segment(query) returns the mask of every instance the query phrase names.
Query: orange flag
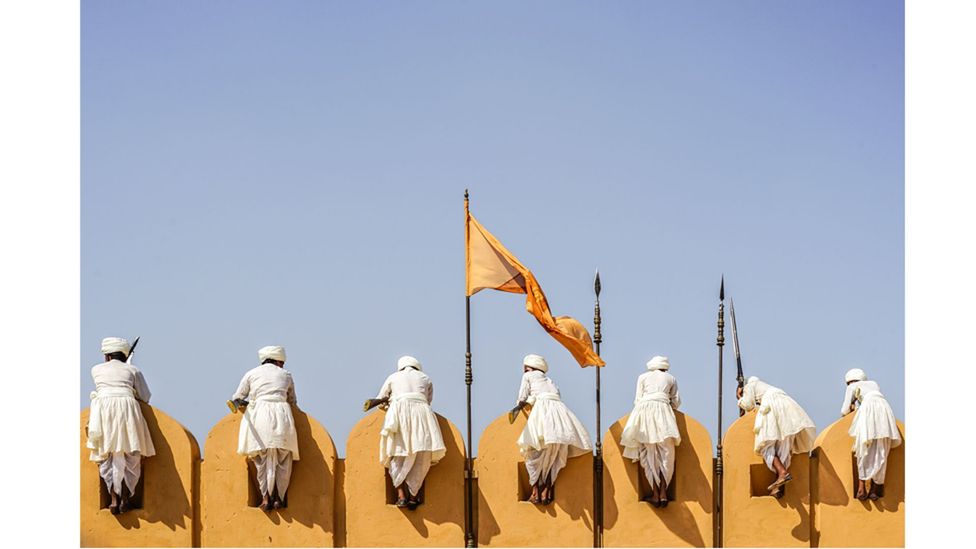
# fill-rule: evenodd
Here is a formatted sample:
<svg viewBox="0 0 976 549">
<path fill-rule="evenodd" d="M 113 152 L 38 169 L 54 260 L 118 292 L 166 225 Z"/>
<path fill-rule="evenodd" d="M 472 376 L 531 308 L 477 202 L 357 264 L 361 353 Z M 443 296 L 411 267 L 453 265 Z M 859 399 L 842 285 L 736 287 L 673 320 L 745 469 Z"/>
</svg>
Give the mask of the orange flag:
<svg viewBox="0 0 976 549">
<path fill-rule="evenodd" d="M 466 220 L 466 290 L 468 297 L 483 289 L 493 289 L 508 292 L 526 294 L 526 310 L 534 316 L 544 329 L 569 351 L 581 366 L 604 366 L 605 362 L 593 351 L 590 335 L 580 322 L 569 316 L 553 317 L 543 291 L 531 272 L 469 213 L 467 200 L 465 200 Z"/>
</svg>

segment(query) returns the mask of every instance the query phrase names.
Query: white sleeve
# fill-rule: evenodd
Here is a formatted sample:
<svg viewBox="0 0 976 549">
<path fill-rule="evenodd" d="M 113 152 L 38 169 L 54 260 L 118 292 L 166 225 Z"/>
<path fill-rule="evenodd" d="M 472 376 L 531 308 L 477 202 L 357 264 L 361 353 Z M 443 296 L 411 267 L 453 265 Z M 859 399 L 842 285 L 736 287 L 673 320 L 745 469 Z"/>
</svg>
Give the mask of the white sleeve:
<svg viewBox="0 0 976 549">
<path fill-rule="evenodd" d="M 426 394 L 427 400 L 429 404 L 432 404 L 433 396 L 433 385 L 432 380 L 428 379 Z"/>
<path fill-rule="evenodd" d="M 755 391 L 756 383 L 747 383 L 744 387 L 743 392 L 743 396 L 739 399 L 738 404 L 739 407 L 746 411 L 750 411 L 755 408 Z"/>
<path fill-rule="evenodd" d="M 681 404 L 681 400 L 676 380 L 672 380 L 670 391 L 670 403 L 673 409 L 677 410 Z"/>
<path fill-rule="evenodd" d="M 516 404 L 527 401 L 527 400 L 530 395 L 530 390 L 531 386 L 530 381 L 527 375 L 523 375 L 520 386 L 517 399 Z"/>
<path fill-rule="evenodd" d="M 292 375 L 289 372 L 288 379 L 288 386 L 286 399 L 291 405 L 297 406 L 297 396 L 293 379 Z"/>
<path fill-rule="evenodd" d="M 392 388 L 391 375 L 385 381 L 375 399 L 381 400 L 383 399 L 387 399 L 391 396 L 392 392 Z"/>
<path fill-rule="evenodd" d="M 135 395 L 137 399 L 147 403 L 149 403 L 151 395 L 148 385 L 141 371 L 137 370 L 135 371 L 134 382 Z"/>
<path fill-rule="evenodd" d="M 636 385 L 636 390 L 634 404 L 636 405 L 643 395 L 642 377 L 638 377 Z"/>
<path fill-rule="evenodd" d="M 232 399 L 246 399 L 249 393 L 250 389 L 250 377 L 249 373 L 244 375 L 241 381 L 237 390 L 232 397 Z"/>
<path fill-rule="evenodd" d="M 842 403 L 841 412 L 841 417 L 845 416 L 851 411 L 850 408 L 851 401 L 853 397 L 855 389 L 858 384 L 854 383 L 847 386 L 845 392 L 844 399 Z"/>
</svg>

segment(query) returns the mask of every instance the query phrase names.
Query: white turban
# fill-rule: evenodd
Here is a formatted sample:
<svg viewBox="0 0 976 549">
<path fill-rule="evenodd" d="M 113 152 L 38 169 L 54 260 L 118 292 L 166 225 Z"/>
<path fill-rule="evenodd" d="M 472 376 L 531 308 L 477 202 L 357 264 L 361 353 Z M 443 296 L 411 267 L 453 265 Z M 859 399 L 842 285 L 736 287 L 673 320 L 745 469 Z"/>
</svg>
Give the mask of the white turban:
<svg viewBox="0 0 976 549">
<path fill-rule="evenodd" d="M 654 356 L 646 365 L 648 370 L 668 370 L 670 366 L 669 363 L 668 357 L 660 356 Z"/>
<path fill-rule="evenodd" d="M 855 368 L 848 371 L 845 375 L 845 382 L 860 381 L 864 381 L 868 379 L 863 369 Z"/>
<path fill-rule="evenodd" d="M 260 361 L 263 362 L 268 359 L 278 360 L 283 362 L 286 361 L 286 355 L 284 347 L 278 346 L 265 346 L 258 350 L 258 356 Z"/>
<path fill-rule="evenodd" d="M 109 354 L 117 352 L 121 352 L 127 355 L 129 354 L 131 347 L 128 341 L 124 338 L 112 337 L 107 337 L 102 340 L 101 345 L 101 350 L 102 354 Z"/>
<path fill-rule="evenodd" d="M 530 354 L 525 356 L 523 360 L 523 364 L 530 367 L 544 372 L 548 372 L 548 366 L 545 360 L 542 356 L 534 354 Z"/>
<path fill-rule="evenodd" d="M 759 381 L 759 378 L 755 376 L 750 376 L 747 380 L 746 384 L 754 383 Z"/>
<path fill-rule="evenodd" d="M 420 362 L 415 358 L 411 356 L 403 356 L 398 359 L 397 366 L 397 371 L 400 371 L 406 368 L 411 367 L 419 371 L 422 371 L 422 367 Z"/>
</svg>

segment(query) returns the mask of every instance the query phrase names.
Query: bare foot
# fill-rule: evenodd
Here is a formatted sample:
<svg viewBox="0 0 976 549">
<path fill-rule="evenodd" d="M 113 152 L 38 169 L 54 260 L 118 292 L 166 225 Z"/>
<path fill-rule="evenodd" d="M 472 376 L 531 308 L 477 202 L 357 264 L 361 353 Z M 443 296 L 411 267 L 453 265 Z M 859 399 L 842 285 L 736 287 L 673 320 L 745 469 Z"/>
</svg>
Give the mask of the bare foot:
<svg viewBox="0 0 976 549">
<path fill-rule="evenodd" d="M 262 500 L 258 507 L 263 511 L 268 511 L 270 507 L 270 503 L 269 498 L 266 494 L 265 496 L 263 496 Z"/>
</svg>

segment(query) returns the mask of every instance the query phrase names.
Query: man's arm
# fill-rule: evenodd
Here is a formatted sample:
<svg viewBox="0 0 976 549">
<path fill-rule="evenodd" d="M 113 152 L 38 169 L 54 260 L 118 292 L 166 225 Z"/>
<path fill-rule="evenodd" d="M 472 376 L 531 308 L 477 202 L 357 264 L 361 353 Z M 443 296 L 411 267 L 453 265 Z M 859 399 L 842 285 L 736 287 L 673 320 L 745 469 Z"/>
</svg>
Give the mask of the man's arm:
<svg viewBox="0 0 976 549">
<path fill-rule="evenodd" d="M 297 396 L 293 379 L 292 375 L 289 372 L 288 378 L 289 384 L 288 386 L 286 399 L 292 406 L 297 406 Z"/>
<path fill-rule="evenodd" d="M 673 380 L 670 390 L 670 403 L 673 409 L 677 410 L 680 406 L 681 400 L 676 380 Z"/>
<path fill-rule="evenodd" d="M 135 368 L 134 384 L 135 394 L 136 398 L 148 404 L 151 397 L 151 393 L 147 383 L 142 372 Z"/>
</svg>

